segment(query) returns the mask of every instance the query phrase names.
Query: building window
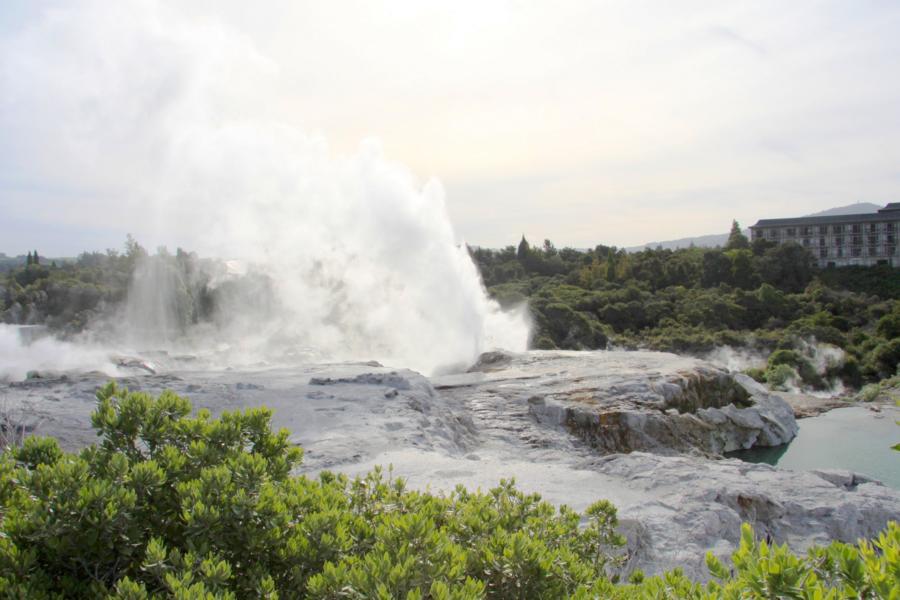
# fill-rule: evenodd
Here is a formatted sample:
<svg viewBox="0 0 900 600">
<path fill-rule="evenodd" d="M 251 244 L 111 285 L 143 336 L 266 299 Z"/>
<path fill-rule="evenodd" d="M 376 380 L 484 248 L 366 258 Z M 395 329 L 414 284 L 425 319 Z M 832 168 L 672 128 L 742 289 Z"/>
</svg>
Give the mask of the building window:
<svg viewBox="0 0 900 600">
<path fill-rule="evenodd" d="M 875 246 L 871 246 L 868 250 L 868 255 L 871 256 L 875 256 L 879 253 L 877 253 L 877 249 Z"/>
<path fill-rule="evenodd" d="M 892 234 L 888 234 L 886 239 L 887 243 L 892 244 L 894 243 L 895 239 L 894 235 Z"/>
<path fill-rule="evenodd" d="M 843 249 L 842 247 L 838 247 L 837 250 L 836 255 L 837 253 L 837 257 L 843 257 Z"/>
<path fill-rule="evenodd" d="M 843 226 L 841 225 L 834 225 L 832 228 L 833 233 L 836 234 L 841 234 L 843 231 Z"/>
<path fill-rule="evenodd" d="M 801 228 L 801 232 L 803 236 L 807 236 L 811 235 L 811 228 L 807 226 L 805 226 Z"/>
<path fill-rule="evenodd" d="M 871 235 L 868 237 L 868 241 L 869 245 L 873 246 L 877 244 L 877 235 Z"/>
<path fill-rule="evenodd" d="M 826 241 L 824 237 L 820 237 L 822 238 L 819 238 L 819 245 L 820 247 L 824 247 L 826 245 Z"/>
<path fill-rule="evenodd" d="M 896 252 L 896 247 L 892 245 L 887 247 L 887 253 L 889 256 L 893 256 Z"/>
<path fill-rule="evenodd" d="M 856 246 L 854 247 L 853 247 L 851 251 L 853 257 L 859 257 L 861 254 L 861 248 Z"/>
<path fill-rule="evenodd" d="M 843 246 L 843 237 L 836 237 L 835 240 L 835 245 L 839 247 Z"/>
<path fill-rule="evenodd" d="M 850 227 L 852 227 L 852 233 L 856 234 L 861 232 L 861 228 L 860 224 L 854 224 Z"/>
<path fill-rule="evenodd" d="M 862 237 L 857 235 L 858 236 L 852 236 L 852 245 L 857 246 L 861 245 L 862 243 Z"/>
<path fill-rule="evenodd" d="M 764 233 L 760 230 L 754 230 L 753 233 L 753 237 L 754 239 L 758 239 L 762 238 L 763 234 Z"/>
<path fill-rule="evenodd" d="M 827 231 L 827 227 L 825 226 L 820 226 L 819 225 L 818 230 L 819 235 L 826 235 Z"/>
<path fill-rule="evenodd" d="M 823 247 L 819 249 L 819 254 L 820 258 L 827 258 L 828 254 L 828 252 L 827 248 Z"/>
<path fill-rule="evenodd" d="M 803 246 L 810 246 L 810 239 L 808 238 L 803 238 Z"/>
<path fill-rule="evenodd" d="M 786 235 L 789 237 L 794 237 L 796 234 L 796 228 L 787 228 L 786 231 Z"/>
<path fill-rule="evenodd" d="M 885 230 L 889 232 L 892 232 L 894 229 L 894 224 L 892 223 L 886 223 L 885 226 Z"/>
<path fill-rule="evenodd" d="M 776 230 L 772 229 L 774 230 L 769 230 L 769 238 L 775 241 L 777 234 Z"/>
</svg>

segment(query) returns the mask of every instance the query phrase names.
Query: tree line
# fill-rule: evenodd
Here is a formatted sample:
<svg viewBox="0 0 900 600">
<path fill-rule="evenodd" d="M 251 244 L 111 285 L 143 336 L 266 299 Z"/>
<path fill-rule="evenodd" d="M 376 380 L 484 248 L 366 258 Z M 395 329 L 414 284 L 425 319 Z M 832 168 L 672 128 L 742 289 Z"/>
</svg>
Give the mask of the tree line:
<svg viewBox="0 0 900 600">
<path fill-rule="evenodd" d="M 599 245 L 592 249 L 557 248 L 549 239 L 536 247 L 523 237 L 517 245 L 499 249 L 469 248 L 489 294 L 505 307 L 527 302 L 535 322 L 534 348 L 593 349 L 615 346 L 703 354 L 721 346 L 742 347 L 770 356 L 776 350 L 792 351 L 797 358 L 787 368 L 772 364 L 752 375 L 764 380 L 768 369 L 774 384 L 782 385 L 791 377 L 818 388 L 840 380 L 853 387 L 895 375 L 900 355 L 900 271 L 889 266 L 819 269 L 813 256 L 799 244 L 776 244 L 763 240 L 748 241 L 735 221 L 724 248 L 647 249 L 631 253 L 616 247 Z M 820 357 L 814 354 L 825 344 L 841 349 L 843 357 L 835 363 L 806 368 Z"/>
<path fill-rule="evenodd" d="M 505 307 L 527 302 L 535 323 L 532 346 L 539 349 L 597 349 L 612 346 L 701 354 L 722 346 L 747 348 L 771 357 L 775 350 L 791 351 L 752 375 L 773 385 L 787 385 L 794 381 L 818 388 L 839 382 L 856 387 L 895 375 L 900 357 L 900 272 L 888 266 L 819 269 L 806 249 L 796 244 L 776 245 L 763 239 L 749 242 L 735 222 L 726 245 L 720 248 L 648 249 L 631 253 L 613 246 L 598 245 L 592 249 L 557 248 L 549 239 L 534 247 L 526 239 L 501 249 L 469 248 L 489 294 Z M 138 265 L 153 261 L 156 276 L 163 274 L 174 292 L 172 311 L 178 328 L 216 319 L 218 308 L 244 302 L 256 295 L 256 306 L 274 303 L 273 282 L 258 275 L 213 286 L 209 284 L 222 265 L 178 248 L 174 255 L 162 248 L 152 256 L 129 235 L 122 251 L 84 252 L 73 261 L 47 264 L 36 251 L 0 279 L 0 323 L 44 324 L 61 336 L 77 334 L 98 321 L 112 316 L 125 300 Z M 828 363 L 815 353 L 823 344 L 840 349 L 843 356 Z"/>
</svg>

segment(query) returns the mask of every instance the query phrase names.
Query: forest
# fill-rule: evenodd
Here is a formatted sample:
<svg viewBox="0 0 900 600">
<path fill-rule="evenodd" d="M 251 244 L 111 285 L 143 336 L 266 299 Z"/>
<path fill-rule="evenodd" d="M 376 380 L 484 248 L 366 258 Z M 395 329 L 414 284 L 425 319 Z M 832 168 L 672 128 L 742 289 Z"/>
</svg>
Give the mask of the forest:
<svg viewBox="0 0 900 600">
<path fill-rule="evenodd" d="M 895 375 L 900 357 L 900 271 L 889 266 L 818 269 L 810 253 L 798 244 L 775 245 L 764 240 L 749 242 L 735 222 L 725 248 L 648 249 L 633 253 L 600 244 L 591 250 L 557 249 L 549 239 L 534 247 L 523 237 L 519 244 L 498 250 L 469 248 L 490 295 L 507 308 L 527 301 L 536 324 L 532 345 L 539 349 L 641 348 L 702 356 L 721 347 L 744 349 L 768 358 L 767 366 L 748 370 L 757 379 L 777 387 L 793 381 L 815 388 L 826 388 L 838 382 L 854 388 Z"/>
</svg>

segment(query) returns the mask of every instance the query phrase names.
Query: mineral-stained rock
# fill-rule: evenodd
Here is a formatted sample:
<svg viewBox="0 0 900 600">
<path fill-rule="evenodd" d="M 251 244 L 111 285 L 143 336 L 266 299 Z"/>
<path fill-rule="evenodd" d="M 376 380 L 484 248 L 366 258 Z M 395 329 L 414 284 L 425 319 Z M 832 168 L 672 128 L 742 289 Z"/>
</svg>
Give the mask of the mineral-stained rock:
<svg viewBox="0 0 900 600">
<path fill-rule="evenodd" d="M 494 351 L 489 362 L 493 367 L 487 375 L 490 387 L 465 377 L 443 378 L 437 386 L 445 388 L 478 386 L 476 393 L 504 401 L 524 400 L 532 417 L 546 424 L 564 426 L 601 453 L 647 451 L 665 454 L 691 453 L 713 455 L 754 446 L 773 446 L 787 443 L 796 435 L 797 425 L 790 407 L 784 400 L 767 392 L 761 385 L 745 375 L 731 373 L 698 360 L 662 353 L 640 352 L 544 353 L 530 353 L 526 355 L 508 355 L 507 360 L 500 360 Z"/>
</svg>

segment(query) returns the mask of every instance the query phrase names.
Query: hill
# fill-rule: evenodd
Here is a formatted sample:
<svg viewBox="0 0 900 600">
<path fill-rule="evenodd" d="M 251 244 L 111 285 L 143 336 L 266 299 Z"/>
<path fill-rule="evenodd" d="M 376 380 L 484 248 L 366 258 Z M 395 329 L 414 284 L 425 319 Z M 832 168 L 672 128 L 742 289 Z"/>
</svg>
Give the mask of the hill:
<svg viewBox="0 0 900 600">
<path fill-rule="evenodd" d="M 666 249 L 672 249 L 687 248 L 692 246 L 697 247 L 711 247 L 723 246 L 727 241 L 729 233 L 723 233 L 721 234 L 711 234 L 694 237 L 682 238 L 674 240 L 651 242 L 642 245 L 625 248 L 626 252 L 636 252 L 648 249 L 655 249 L 659 247 Z M 749 237 L 749 230 L 744 230 L 744 234 Z"/>
<path fill-rule="evenodd" d="M 811 216 L 815 217 L 824 216 L 835 216 L 874 213 L 883 207 L 876 204 L 865 202 L 859 202 L 853 204 L 829 209 L 804 216 Z"/>
<path fill-rule="evenodd" d="M 650 242 L 642 245 L 625 248 L 627 252 L 637 252 L 648 248 L 653 249 L 660 247 L 664 249 L 672 249 L 687 248 L 692 246 L 699 247 L 713 247 L 722 246 L 727 242 L 728 233 L 705 235 L 658 242 Z M 866 202 L 860 202 L 852 204 L 833 208 L 804 216 L 815 217 L 875 213 L 883 206 Z M 750 230 L 746 229 L 742 232 L 749 238 Z"/>
</svg>

